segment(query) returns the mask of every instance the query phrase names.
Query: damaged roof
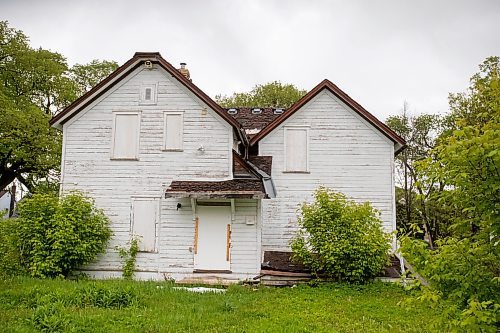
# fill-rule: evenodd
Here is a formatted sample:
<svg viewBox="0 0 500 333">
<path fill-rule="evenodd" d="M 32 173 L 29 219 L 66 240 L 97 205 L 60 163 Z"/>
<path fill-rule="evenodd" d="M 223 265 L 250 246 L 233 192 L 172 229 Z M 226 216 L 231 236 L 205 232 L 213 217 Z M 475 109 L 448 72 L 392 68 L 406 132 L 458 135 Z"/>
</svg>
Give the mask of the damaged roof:
<svg viewBox="0 0 500 333">
<path fill-rule="evenodd" d="M 271 176 L 272 166 L 272 156 L 249 156 L 248 161 L 254 165 L 259 169 L 263 171 L 268 175 Z"/>
<path fill-rule="evenodd" d="M 181 197 L 198 198 L 249 198 L 253 199 L 262 198 L 266 196 L 262 181 L 259 179 L 232 179 L 234 180 L 218 181 L 173 181 L 167 190 L 166 189 L 165 197 L 170 197 L 177 198 Z"/>
<path fill-rule="evenodd" d="M 242 127 L 245 131 L 246 134 L 250 139 L 258 133 L 264 128 L 276 119 L 282 114 L 286 112 L 286 109 L 280 108 L 261 108 L 240 107 L 236 108 L 226 108 L 225 111 L 237 121 Z"/>
</svg>

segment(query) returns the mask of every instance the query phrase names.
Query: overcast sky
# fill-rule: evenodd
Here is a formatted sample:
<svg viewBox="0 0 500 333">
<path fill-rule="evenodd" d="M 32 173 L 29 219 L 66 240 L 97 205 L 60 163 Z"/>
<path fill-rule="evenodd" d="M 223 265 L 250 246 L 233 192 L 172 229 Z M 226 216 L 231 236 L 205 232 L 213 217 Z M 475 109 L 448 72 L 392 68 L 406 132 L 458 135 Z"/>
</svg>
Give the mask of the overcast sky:
<svg viewBox="0 0 500 333">
<path fill-rule="evenodd" d="M 405 99 L 414 113 L 434 113 L 447 111 L 447 93 L 464 91 L 468 85 L 470 76 L 478 70 L 478 66 L 487 56 L 500 55 L 500 0 L 461 1 L 454 0 L 428 1 L 346 1 L 277 1 L 271 0 L 183 1 L 49 1 L 0 0 L 0 19 L 9 21 L 11 26 L 21 30 L 30 37 L 32 45 L 56 51 L 67 57 L 69 64 L 86 63 L 94 59 L 116 60 L 121 65 L 137 51 L 159 51 L 165 59 L 177 67 L 180 62 L 187 62 L 194 82 L 210 96 L 250 90 L 254 85 L 279 80 L 308 90 L 327 77 L 382 121 L 389 115 L 400 113 Z"/>
</svg>

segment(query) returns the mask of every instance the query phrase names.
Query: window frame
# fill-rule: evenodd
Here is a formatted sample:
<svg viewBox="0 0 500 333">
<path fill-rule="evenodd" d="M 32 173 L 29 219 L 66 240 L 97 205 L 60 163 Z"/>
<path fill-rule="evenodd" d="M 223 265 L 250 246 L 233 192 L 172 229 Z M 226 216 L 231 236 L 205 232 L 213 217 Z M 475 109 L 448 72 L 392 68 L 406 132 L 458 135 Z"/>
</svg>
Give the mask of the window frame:
<svg viewBox="0 0 500 333">
<path fill-rule="evenodd" d="M 300 125 L 295 126 L 285 126 L 283 133 L 283 142 L 284 140 L 283 149 L 283 154 L 284 158 L 283 163 L 283 173 L 299 173 L 306 174 L 310 173 L 310 126 Z M 288 170 L 287 161 L 287 132 L 290 130 L 306 130 L 306 170 Z"/>
<path fill-rule="evenodd" d="M 163 114 L 163 130 L 162 147 L 162 151 L 183 151 L 184 149 L 184 111 L 164 111 Z M 180 136 L 180 147 L 167 147 L 167 120 L 169 115 L 179 115 L 181 119 L 181 125 L 179 134 Z"/>
<path fill-rule="evenodd" d="M 141 117 L 142 111 L 137 110 L 125 111 L 122 110 L 118 111 L 112 111 L 113 116 L 112 125 L 112 132 L 110 152 L 110 160 L 139 160 L 140 141 L 141 125 Z M 137 115 L 137 129 L 136 146 L 135 153 L 133 157 L 115 157 L 115 148 L 116 126 L 116 119 L 118 115 Z"/>
<path fill-rule="evenodd" d="M 141 86 L 139 94 L 139 104 L 142 105 L 156 105 L 157 103 L 157 90 L 158 84 L 156 83 L 142 83 Z M 146 101 L 145 97 L 147 88 L 151 88 L 151 99 Z"/>
</svg>

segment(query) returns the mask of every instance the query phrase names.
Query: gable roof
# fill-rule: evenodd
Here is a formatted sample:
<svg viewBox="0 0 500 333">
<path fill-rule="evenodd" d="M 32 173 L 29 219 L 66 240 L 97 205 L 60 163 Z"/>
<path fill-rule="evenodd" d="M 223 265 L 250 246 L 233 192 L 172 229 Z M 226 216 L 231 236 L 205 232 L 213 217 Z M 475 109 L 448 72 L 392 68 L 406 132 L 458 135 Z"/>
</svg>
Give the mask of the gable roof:
<svg viewBox="0 0 500 333">
<path fill-rule="evenodd" d="M 285 112 L 271 122 L 257 134 L 250 139 L 250 145 L 254 145 L 263 138 L 275 129 L 313 98 L 325 89 L 332 93 L 344 103 L 357 113 L 393 142 L 396 146 L 395 153 L 396 154 L 404 149 L 406 145 L 406 141 L 360 105 L 338 87 L 329 80 L 325 79 L 300 99 Z"/>
<path fill-rule="evenodd" d="M 159 52 L 136 52 L 133 57 L 85 94 L 76 100 L 63 110 L 52 118 L 49 123 L 55 127 L 59 127 L 80 112 L 84 108 L 101 96 L 137 68 L 144 64 L 145 61 L 150 61 L 154 64 L 158 65 L 170 74 L 183 85 L 212 109 L 235 129 L 241 137 L 242 134 L 240 130 L 241 126 L 234 118 L 227 114 L 227 112 L 200 89 L 182 74 L 173 66 L 162 57 Z"/>
</svg>

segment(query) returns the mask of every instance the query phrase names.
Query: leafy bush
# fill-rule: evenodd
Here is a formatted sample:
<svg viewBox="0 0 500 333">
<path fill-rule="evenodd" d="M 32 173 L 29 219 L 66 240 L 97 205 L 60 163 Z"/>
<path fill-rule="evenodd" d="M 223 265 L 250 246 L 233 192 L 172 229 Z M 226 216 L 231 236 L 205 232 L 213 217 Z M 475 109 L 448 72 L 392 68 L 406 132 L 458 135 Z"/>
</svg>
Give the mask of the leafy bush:
<svg viewBox="0 0 500 333">
<path fill-rule="evenodd" d="M 19 219 L 17 225 L 18 245 L 23 263 L 31 276 L 35 277 L 48 277 L 67 276 L 76 268 L 92 261 L 99 253 L 103 252 L 111 234 L 108 219 L 101 210 L 96 209 L 92 200 L 77 192 L 74 192 L 61 198 L 49 195 L 35 195 L 31 198 L 24 200 L 19 206 Z"/>
<path fill-rule="evenodd" d="M 0 276 L 4 277 L 18 275 L 24 273 L 18 246 L 19 242 L 17 231 L 17 220 L 13 219 L 0 219 Z"/>
<path fill-rule="evenodd" d="M 315 203 L 304 203 L 301 208 L 301 216 L 298 221 L 300 229 L 297 235 L 292 241 L 291 245 L 294 253 L 294 259 L 303 263 L 316 274 L 321 273 L 331 276 L 341 281 L 356 283 L 361 283 L 378 275 L 388 262 L 391 236 L 381 231 L 382 223 L 376 210 L 368 203 L 359 204 L 347 198 L 344 194 L 321 187 L 315 192 Z"/>
<path fill-rule="evenodd" d="M 481 245 L 468 238 L 459 240 L 451 237 L 437 242 L 437 250 L 430 251 L 426 242 L 412 239 L 407 236 L 402 238 L 402 252 L 405 257 L 421 275 L 425 277 L 429 285 L 423 288 L 421 295 L 406 304 L 411 304 L 417 300 L 425 302 L 432 309 L 441 308 L 442 315 L 440 319 L 431 324 L 435 330 L 466 332 L 498 332 L 500 319 L 500 282 L 498 276 L 498 264 L 500 257 L 493 247 Z"/>
<path fill-rule="evenodd" d="M 137 254 L 139 250 L 139 239 L 135 237 L 131 239 L 129 249 L 121 248 L 117 247 L 118 252 L 121 259 L 124 260 L 122 276 L 126 279 L 132 279 L 134 275 L 136 260 Z"/>
</svg>

